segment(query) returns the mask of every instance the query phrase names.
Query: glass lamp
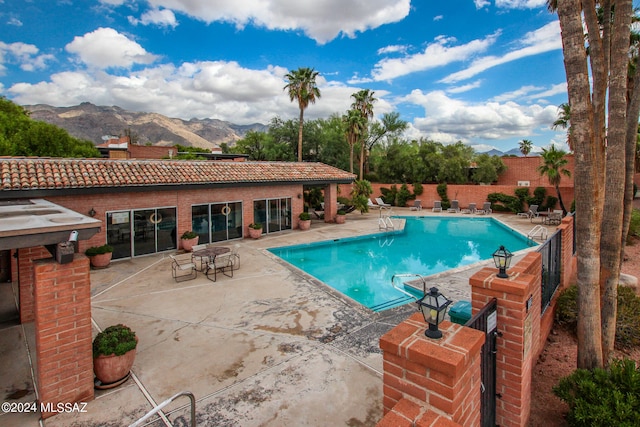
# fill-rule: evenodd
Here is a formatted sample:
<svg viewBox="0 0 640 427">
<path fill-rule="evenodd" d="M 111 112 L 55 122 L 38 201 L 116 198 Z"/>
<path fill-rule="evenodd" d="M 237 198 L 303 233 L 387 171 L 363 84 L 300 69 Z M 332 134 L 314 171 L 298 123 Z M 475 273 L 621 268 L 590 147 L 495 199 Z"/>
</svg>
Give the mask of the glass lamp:
<svg viewBox="0 0 640 427">
<path fill-rule="evenodd" d="M 437 339 L 442 337 L 442 332 L 438 329 L 438 325 L 444 320 L 448 306 L 452 302 L 441 293 L 440 293 L 436 287 L 431 287 L 429 293 L 425 293 L 424 297 L 417 301 L 418 307 L 422 313 L 425 320 L 429 325 L 429 328 L 425 331 L 425 335 L 430 338 Z"/>
<path fill-rule="evenodd" d="M 497 277 L 504 278 L 508 278 L 506 271 L 510 266 L 511 259 L 513 254 L 509 251 L 502 245 L 493 254 L 493 258 L 495 265 L 499 270 Z"/>
</svg>

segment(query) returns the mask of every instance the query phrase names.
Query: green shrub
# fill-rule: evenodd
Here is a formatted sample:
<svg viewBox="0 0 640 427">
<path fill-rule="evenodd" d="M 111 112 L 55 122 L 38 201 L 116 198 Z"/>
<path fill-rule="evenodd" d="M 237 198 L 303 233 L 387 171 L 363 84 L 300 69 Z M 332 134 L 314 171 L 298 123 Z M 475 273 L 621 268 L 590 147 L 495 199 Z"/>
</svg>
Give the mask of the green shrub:
<svg viewBox="0 0 640 427">
<path fill-rule="evenodd" d="M 527 187 L 518 187 L 520 188 L 516 188 L 514 192 L 516 196 L 520 201 L 524 203 L 528 203 L 528 199 L 530 198 L 529 192 L 529 188 Z"/>
<path fill-rule="evenodd" d="M 578 369 L 568 376 L 560 380 L 559 384 L 553 388 L 555 394 L 569 405 L 569 412 L 566 420 L 570 426 L 640 426 L 640 368 L 632 359 L 614 360 L 608 369 L 596 369 L 592 370 Z"/>
<path fill-rule="evenodd" d="M 437 192 L 441 199 L 441 206 L 443 210 L 449 209 L 448 208 L 452 205 L 451 204 L 448 198 L 447 191 L 447 184 L 445 183 L 439 183 L 437 187 Z"/>
<path fill-rule="evenodd" d="M 544 205 L 539 206 L 539 211 L 548 210 L 555 210 L 558 202 L 558 198 L 554 196 L 547 196 L 546 201 Z"/>
<path fill-rule="evenodd" d="M 522 212 L 523 208 L 522 201 L 518 197 L 507 195 L 503 193 L 490 193 L 487 197 L 487 201 L 490 201 L 492 204 L 492 209 L 496 211 L 501 211 L 503 212 L 508 211 L 516 213 L 518 212 Z"/>
<path fill-rule="evenodd" d="M 119 324 L 108 327 L 97 335 L 92 344 L 94 358 L 103 355 L 107 356 L 113 354 L 120 356 L 137 347 L 137 341 L 135 333 L 128 327 L 122 324 Z"/>
<path fill-rule="evenodd" d="M 381 193 L 381 197 L 384 202 L 393 206 L 396 206 L 396 200 L 398 192 L 398 189 L 396 185 L 393 185 L 389 188 L 381 187 L 380 189 Z"/>
<path fill-rule="evenodd" d="M 422 184 L 419 182 L 413 184 L 413 194 L 414 198 L 423 194 L 424 189 L 423 188 Z"/>
<path fill-rule="evenodd" d="M 630 287 L 619 286 L 617 299 L 618 307 L 616 325 L 615 347 L 619 349 L 640 346 L 640 299 Z M 577 297 L 578 292 L 576 284 L 566 289 L 558 296 L 556 308 L 556 320 L 560 325 L 564 325 L 575 334 L 577 330 L 577 320 L 578 316 Z"/>
<path fill-rule="evenodd" d="M 631 215 L 628 234 L 629 236 L 633 236 L 640 237 L 640 210 L 636 209 L 633 209 Z"/>
<path fill-rule="evenodd" d="M 408 188 L 408 184 L 402 184 L 396 195 L 396 206 L 398 206 L 402 207 L 406 206 L 409 199 L 413 198 L 412 194 L 411 193 Z"/>
<path fill-rule="evenodd" d="M 185 231 L 181 236 L 181 239 L 192 239 L 198 236 L 196 233 L 191 230 L 187 230 L 189 231 Z"/>
<path fill-rule="evenodd" d="M 310 214 L 307 212 L 301 212 L 299 215 L 299 220 L 306 221 L 306 220 L 310 220 L 311 218 Z"/>
<path fill-rule="evenodd" d="M 93 256 L 107 253 L 112 252 L 114 250 L 112 246 L 105 244 L 105 245 L 94 247 L 96 246 L 88 248 L 85 252 L 85 255 L 89 257 Z"/>
<path fill-rule="evenodd" d="M 540 207 L 539 208 L 544 205 L 544 203 L 546 195 L 546 189 L 543 187 L 536 187 L 533 193 L 533 197 L 529 198 L 529 200 L 527 201 L 529 205 L 534 204 L 538 205 Z"/>
</svg>

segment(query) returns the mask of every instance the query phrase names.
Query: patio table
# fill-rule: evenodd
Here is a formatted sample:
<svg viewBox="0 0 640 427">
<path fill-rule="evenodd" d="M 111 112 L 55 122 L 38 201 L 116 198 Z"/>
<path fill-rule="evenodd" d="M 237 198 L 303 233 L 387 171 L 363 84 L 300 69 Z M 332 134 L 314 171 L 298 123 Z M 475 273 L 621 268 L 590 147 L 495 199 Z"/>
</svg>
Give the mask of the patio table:
<svg viewBox="0 0 640 427">
<path fill-rule="evenodd" d="M 203 266 L 202 271 L 203 269 L 208 279 L 210 271 L 213 271 L 213 281 L 216 281 L 217 271 L 220 269 L 221 272 L 226 275 L 225 270 L 226 267 L 222 267 L 218 268 L 215 264 L 215 258 L 219 255 L 228 253 L 232 250 L 228 247 L 222 246 L 216 246 L 203 249 L 201 249 L 193 252 L 193 256 L 207 258 L 210 260 L 206 263 L 206 267 Z M 231 270 L 232 274 L 233 272 L 232 268 Z"/>
</svg>

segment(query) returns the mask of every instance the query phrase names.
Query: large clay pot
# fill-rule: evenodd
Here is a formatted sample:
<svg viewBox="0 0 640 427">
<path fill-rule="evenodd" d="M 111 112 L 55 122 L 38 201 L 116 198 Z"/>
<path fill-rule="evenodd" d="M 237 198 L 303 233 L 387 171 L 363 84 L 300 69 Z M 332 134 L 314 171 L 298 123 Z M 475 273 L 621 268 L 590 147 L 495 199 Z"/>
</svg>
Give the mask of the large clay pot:
<svg viewBox="0 0 640 427">
<path fill-rule="evenodd" d="M 338 224 L 344 224 L 346 220 L 346 215 L 340 215 L 340 214 L 336 216 L 336 221 L 334 221 Z"/>
<path fill-rule="evenodd" d="M 95 268 L 105 268 L 109 266 L 112 258 L 112 252 L 107 252 L 103 254 L 98 254 L 90 257 L 90 261 L 92 266 Z"/>
<path fill-rule="evenodd" d="M 120 356 L 114 354 L 107 356 L 101 355 L 93 359 L 94 371 L 95 377 L 104 384 L 113 383 L 125 377 L 130 371 L 133 365 L 136 353 L 136 349 L 135 348 Z"/>
<path fill-rule="evenodd" d="M 185 251 L 190 252 L 193 250 L 193 246 L 197 245 L 199 240 L 199 236 L 194 237 L 196 238 L 188 239 L 181 239 L 181 241 L 182 247 Z"/>
<path fill-rule="evenodd" d="M 258 229 L 253 228 L 249 227 L 249 236 L 254 239 L 257 239 L 261 237 L 262 233 L 262 228 Z"/>
<path fill-rule="evenodd" d="M 311 220 L 299 220 L 299 229 L 302 230 L 309 230 L 311 225 Z"/>
</svg>

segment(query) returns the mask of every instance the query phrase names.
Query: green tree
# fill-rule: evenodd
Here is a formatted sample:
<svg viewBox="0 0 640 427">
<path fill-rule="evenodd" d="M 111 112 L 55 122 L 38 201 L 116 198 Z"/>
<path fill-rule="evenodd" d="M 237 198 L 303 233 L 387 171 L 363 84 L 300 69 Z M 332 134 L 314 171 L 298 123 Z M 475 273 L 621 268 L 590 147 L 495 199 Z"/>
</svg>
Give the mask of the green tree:
<svg viewBox="0 0 640 427">
<path fill-rule="evenodd" d="M 268 137 L 267 133 L 251 130 L 246 133 L 245 137 L 236 143 L 236 150 L 237 152 L 249 155 L 249 160 L 259 160 L 257 161 L 267 160 L 266 148 Z"/>
<path fill-rule="evenodd" d="M 350 150 L 350 172 L 353 173 L 354 148 L 359 139 L 361 134 L 365 131 L 367 122 L 361 111 L 356 109 L 349 109 L 343 118 L 343 120 L 346 126 L 346 137 Z"/>
<path fill-rule="evenodd" d="M 352 110 L 359 110 L 364 120 L 365 124 L 364 129 L 368 129 L 368 124 L 371 118 L 373 118 L 373 105 L 377 100 L 374 96 L 374 92 L 369 89 L 363 89 L 351 95 L 354 100 L 351 106 Z M 362 131 L 359 135 L 359 140 L 361 148 L 360 161 L 359 178 L 363 180 L 364 170 L 364 161 L 366 148 L 365 143 L 366 133 Z"/>
<path fill-rule="evenodd" d="M 298 161 L 302 162 L 303 127 L 304 117 L 304 110 L 308 107 L 310 103 L 315 103 L 316 99 L 320 98 L 321 94 L 316 84 L 316 79 L 319 73 L 312 68 L 301 67 L 296 70 L 292 70 L 284 76 L 288 81 L 283 90 L 287 90 L 291 101 L 297 100 L 300 111 L 299 120 L 298 145 Z"/>
<path fill-rule="evenodd" d="M 352 202 L 355 208 L 361 212 L 361 214 L 368 212 L 368 202 L 369 198 L 373 191 L 370 182 L 366 180 L 355 180 L 351 192 Z"/>
<path fill-rule="evenodd" d="M 557 192 L 559 203 L 565 215 L 567 211 L 563 203 L 559 186 L 563 175 L 571 178 L 571 172 L 564 167 L 569 163 L 566 157 L 567 153 L 563 150 L 557 150 L 554 145 L 551 145 L 549 149 L 543 148 L 541 157 L 543 163 L 537 169 L 541 176 L 546 176 L 550 184 L 553 185 Z"/>
<path fill-rule="evenodd" d="M 571 128 L 570 124 L 571 108 L 568 103 L 562 103 L 558 108 L 558 116 L 551 126 L 552 129 L 557 130 L 559 127 L 567 131 L 567 143 L 570 149 L 573 150 L 573 143 L 571 140 Z"/>
<path fill-rule="evenodd" d="M 506 167 L 499 156 L 490 156 L 485 153 L 476 156 L 476 168 L 473 169 L 471 178 L 473 182 L 489 184 L 497 180 L 499 175 L 506 170 Z"/>
<path fill-rule="evenodd" d="M 523 154 L 526 158 L 528 155 L 531 151 L 533 146 L 532 141 L 527 139 L 524 139 L 519 142 L 519 148 L 522 154 Z"/>
</svg>

